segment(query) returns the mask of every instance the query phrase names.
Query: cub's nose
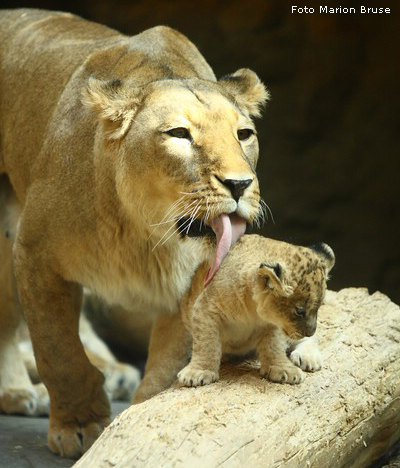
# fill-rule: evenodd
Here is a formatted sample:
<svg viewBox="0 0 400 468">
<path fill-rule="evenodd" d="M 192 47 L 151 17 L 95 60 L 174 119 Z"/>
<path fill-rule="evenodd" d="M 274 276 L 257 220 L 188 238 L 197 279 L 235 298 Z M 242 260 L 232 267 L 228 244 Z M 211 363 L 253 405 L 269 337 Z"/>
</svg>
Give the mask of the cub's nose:
<svg viewBox="0 0 400 468">
<path fill-rule="evenodd" d="M 314 335 L 317 327 L 317 325 L 316 320 L 315 322 L 307 324 L 306 327 L 305 332 L 305 336 L 310 337 Z"/>
<path fill-rule="evenodd" d="M 219 179 L 221 183 L 229 189 L 235 201 L 238 202 L 239 198 L 242 196 L 246 188 L 251 184 L 253 179 L 246 179 L 242 180 L 228 179 L 223 180 Z"/>
</svg>

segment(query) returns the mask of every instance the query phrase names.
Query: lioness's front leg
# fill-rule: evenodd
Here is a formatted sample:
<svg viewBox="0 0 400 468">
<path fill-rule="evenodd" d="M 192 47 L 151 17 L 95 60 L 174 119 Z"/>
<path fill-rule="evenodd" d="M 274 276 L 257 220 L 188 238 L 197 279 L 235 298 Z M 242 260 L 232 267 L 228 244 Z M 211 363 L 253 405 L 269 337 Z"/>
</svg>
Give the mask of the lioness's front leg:
<svg viewBox="0 0 400 468">
<path fill-rule="evenodd" d="M 78 330 L 79 314 L 81 303 L 81 287 L 74 283 L 67 282 L 60 277 L 52 266 L 50 258 L 43 258 L 43 249 L 39 255 L 31 248 L 28 252 L 17 238 L 15 249 L 15 270 L 20 297 L 30 331 L 39 373 L 49 392 L 50 398 L 50 423 L 48 439 L 49 446 L 52 451 L 66 457 L 77 458 L 89 448 L 109 421 L 110 408 L 108 400 L 103 389 L 104 376 L 90 364 L 79 339 Z"/>
<path fill-rule="evenodd" d="M 186 365 L 189 359 L 191 340 L 190 335 L 183 323 L 180 313 L 173 314 L 163 313 L 158 317 L 152 329 L 146 366 L 145 373 L 133 400 L 134 404 L 142 402 L 166 389 L 173 383 L 182 367 Z"/>
<path fill-rule="evenodd" d="M 261 364 L 260 371 L 261 375 L 274 382 L 283 383 L 296 384 L 301 383 L 304 379 L 304 373 L 289 360 L 286 354 L 287 346 L 287 339 L 282 330 L 273 325 L 267 326 L 263 337 L 260 341 L 257 347 L 257 353 Z"/>
</svg>

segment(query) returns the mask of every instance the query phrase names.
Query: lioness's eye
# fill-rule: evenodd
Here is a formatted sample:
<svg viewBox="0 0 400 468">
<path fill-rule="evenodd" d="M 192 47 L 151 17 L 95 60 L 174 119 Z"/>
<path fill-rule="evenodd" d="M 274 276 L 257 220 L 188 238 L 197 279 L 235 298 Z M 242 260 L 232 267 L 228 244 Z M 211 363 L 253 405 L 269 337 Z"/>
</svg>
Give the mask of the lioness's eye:
<svg viewBox="0 0 400 468">
<path fill-rule="evenodd" d="M 238 129 L 237 135 L 239 140 L 244 141 L 242 140 L 247 140 L 250 136 L 254 134 L 254 131 L 251 129 L 240 129 L 239 131 Z"/>
<path fill-rule="evenodd" d="M 300 307 L 296 307 L 295 312 L 297 316 L 305 317 L 304 316 L 306 315 L 306 311 L 305 309 Z"/>
<path fill-rule="evenodd" d="M 192 140 L 191 134 L 190 134 L 189 130 L 183 127 L 178 127 L 165 132 L 166 133 L 171 136 L 177 138 Z"/>
</svg>

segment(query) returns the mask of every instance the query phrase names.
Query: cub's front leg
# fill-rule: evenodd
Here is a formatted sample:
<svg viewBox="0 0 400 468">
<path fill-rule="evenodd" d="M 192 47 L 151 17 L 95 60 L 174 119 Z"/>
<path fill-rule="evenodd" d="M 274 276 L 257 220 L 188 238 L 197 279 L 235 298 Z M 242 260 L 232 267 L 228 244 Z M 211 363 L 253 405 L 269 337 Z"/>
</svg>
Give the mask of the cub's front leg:
<svg viewBox="0 0 400 468">
<path fill-rule="evenodd" d="M 283 331 L 274 325 L 268 325 L 262 338 L 257 347 L 257 351 L 261 366 L 260 371 L 262 376 L 274 382 L 280 383 L 297 384 L 301 383 L 304 379 L 304 373 L 289 360 L 286 354 L 287 346 L 287 338 Z"/>
<path fill-rule="evenodd" d="M 110 409 L 108 400 L 103 388 L 104 376 L 92 366 L 86 356 L 78 335 L 78 323 L 82 297 L 80 285 L 64 281 L 48 257 L 44 258 L 47 249 L 42 245 L 39 249 L 28 248 L 29 244 L 17 238 L 15 249 L 15 272 L 21 301 L 30 331 L 40 377 L 46 386 L 50 396 L 50 421 L 48 437 L 48 443 L 51 450 L 65 457 L 76 458 L 83 454 L 91 445 L 109 422 Z"/>
<path fill-rule="evenodd" d="M 204 307 L 200 304 L 196 304 L 191 313 L 190 323 L 193 343 L 192 348 L 192 358 L 190 363 L 178 373 L 178 378 L 181 384 L 188 386 L 197 386 L 209 384 L 219 379 L 219 370 L 221 359 L 221 353 L 220 326 L 218 315 L 211 310 Z"/>
</svg>

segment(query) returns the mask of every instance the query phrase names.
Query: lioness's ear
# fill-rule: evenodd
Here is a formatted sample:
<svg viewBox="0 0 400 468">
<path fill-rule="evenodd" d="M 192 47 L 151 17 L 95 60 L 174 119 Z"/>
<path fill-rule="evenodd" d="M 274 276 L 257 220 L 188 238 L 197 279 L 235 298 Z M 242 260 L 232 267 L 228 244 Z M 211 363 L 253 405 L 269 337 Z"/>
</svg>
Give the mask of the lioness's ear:
<svg viewBox="0 0 400 468">
<path fill-rule="evenodd" d="M 103 121 L 106 135 L 109 139 L 117 139 L 122 137 L 127 131 L 132 121 L 136 109 L 140 101 L 140 92 L 133 88 L 125 89 L 120 80 L 103 81 L 90 77 L 87 88 L 82 92 L 82 100 L 83 104 L 97 112 L 99 119 Z"/>
<path fill-rule="evenodd" d="M 236 71 L 235 73 L 223 77 L 218 81 L 235 99 L 240 107 L 245 107 L 251 116 L 258 117 L 260 116 L 262 107 L 270 97 L 269 93 L 266 88 L 255 73 L 248 69 L 243 68 Z"/>
<path fill-rule="evenodd" d="M 282 265 L 278 263 L 263 263 L 259 265 L 258 275 L 264 282 L 264 287 L 271 290 L 278 295 L 288 297 L 293 293 L 293 287 L 288 284 L 287 283 L 284 278 L 284 270 Z"/>
<path fill-rule="evenodd" d="M 309 248 L 316 252 L 321 258 L 324 262 L 327 273 L 331 272 L 330 271 L 333 267 L 335 263 L 335 255 L 333 251 L 330 246 L 324 243 L 320 242 L 309 246 Z"/>
</svg>

